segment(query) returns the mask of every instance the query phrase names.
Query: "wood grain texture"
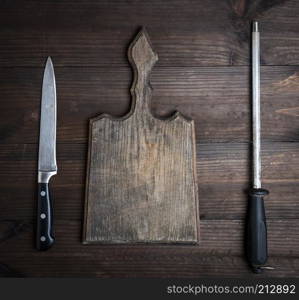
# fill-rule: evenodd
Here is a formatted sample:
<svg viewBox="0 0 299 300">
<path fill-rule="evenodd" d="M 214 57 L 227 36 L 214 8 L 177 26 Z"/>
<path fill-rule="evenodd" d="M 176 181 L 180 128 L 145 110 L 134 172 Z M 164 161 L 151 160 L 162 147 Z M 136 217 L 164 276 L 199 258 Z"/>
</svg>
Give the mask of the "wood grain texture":
<svg viewBox="0 0 299 300">
<path fill-rule="evenodd" d="M 252 277 L 257 275 L 252 274 L 246 265 L 243 253 L 243 233 L 244 224 L 242 220 L 201 220 L 201 227 L 202 234 L 200 243 L 196 246 L 178 245 L 174 246 L 166 245 L 116 245 L 94 245 L 87 247 L 80 243 L 80 236 L 81 220 L 76 221 L 57 221 L 56 226 L 56 247 L 45 253 L 36 252 L 31 246 L 30 242 L 34 236 L 33 230 L 28 230 L 12 240 L 8 241 L 0 249 L 0 257 L 8 263 L 12 264 L 19 270 L 26 270 L 25 276 L 40 276 L 67 277 L 71 274 L 77 277 L 103 277 L 107 278 L 120 277 L 174 277 L 215 276 Z M 289 228 L 297 227 L 298 219 L 294 220 L 269 220 L 268 224 L 269 234 L 269 265 L 274 266 L 275 270 L 268 270 L 260 277 L 281 277 L 285 276 L 298 277 L 299 266 L 298 257 L 298 232 L 294 230 L 290 232 Z M 41 264 L 45 268 L 40 268 Z"/>
<path fill-rule="evenodd" d="M 51 54 L 56 66 L 125 66 L 127 45 L 137 28 L 142 25 L 147 26 L 156 49 L 159 54 L 161 66 L 212 66 L 249 65 L 249 57 L 250 23 L 254 18 L 260 22 L 262 33 L 261 41 L 262 51 L 262 63 L 268 65 L 299 65 L 299 34 L 298 5 L 297 0 L 280 1 L 256 0 L 249 1 L 241 0 L 224 0 L 220 1 L 202 0 L 139 1 L 113 0 L 96 1 L 90 0 L 84 1 L 72 0 L 55 2 L 51 1 L 23 0 L 19 1 L 1 1 L 0 20 L 0 66 L 43 66 L 44 58 Z"/>
<path fill-rule="evenodd" d="M 105 254 L 93 256 L 66 251 L 60 255 L 48 254 L 38 259 L 36 253 L 26 254 L 26 256 L 16 255 L 5 256 L 5 261 L 10 265 L 14 265 L 19 269 L 26 270 L 25 277 L 65 277 L 69 278 L 72 273 L 72 277 L 87 278 L 182 278 L 215 277 L 219 278 L 220 274 L 222 278 L 256 278 L 256 276 L 250 271 L 242 257 L 230 255 L 224 256 L 211 254 L 206 256 L 199 254 L 189 253 L 184 249 L 182 254 L 175 255 L 172 250 L 166 253 L 159 249 L 155 255 L 148 255 L 146 259 L 147 251 L 142 251 L 143 255 L 139 255 L 126 249 L 120 252 L 120 256 L 116 256 L 107 259 Z M 267 261 L 276 269 L 264 272 L 259 278 L 287 277 L 289 278 L 298 277 L 299 259 L 295 258 L 281 257 L 282 258 L 272 257 Z M 40 268 L 43 265 L 47 272 Z"/>
<path fill-rule="evenodd" d="M 176 110 L 193 119 L 196 125 L 196 139 L 203 143 L 218 142 L 248 142 L 250 138 L 250 94 L 249 77 L 250 71 L 248 67 L 171 68 L 162 68 L 158 65 L 152 70 L 151 83 L 153 87 L 152 111 L 155 116 L 167 117 Z M 95 117 L 97 112 L 102 113 L 106 112 L 119 117 L 128 113 L 130 100 L 129 89 L 132 78 L 132 71 L 128 68 L 60 68 L 55 66 L 58 102 L 57 143 L 85 143 L 88 139 L 88 119 Z M 0 98 L 6 100 L 1 103 L 0 118 L 0 131 L 3 143 L 37 143 L 38 139 L 40 91 L 43 68 L 1 68 L 0 73 Z M 261 81 L 262 135 L 264 141 L 299 141 L 298 94 L 299 67 L 295 66 L 285 67 L 261 67 Z"/>
<path fill-rule="evenodd" d="M 198 141 L 197 147 L 197 166 L 199 197 L 200 215 L 201 219 L 213 219 L 217 220 L 230 219 L 243 219 L 247 202 L 247 190 L 250 184 L 250 165 L 248 160 L 249 156 L 250 144 L 242 143 L 215 143 L 203 144 Z M 268 219 L 293 219 L 298 218 L 299 210 L 298 196 L 299 190 L 299 144 L 291 142 L 262 143 L 263 180 L 265 187 L 271 191 L 265 202 Z M 0 145 L 0 188 L 1 192 L 0 211 L 8 218 L 34 218 L 34 212 L 35 184 L 37 168 L 36 160 L 38 146 L 31 144 L 10 144 L 8 145 Z M 87 144 L 59 144 L 57 150 L 59 169 L 59 176 L 54 177 L 52 183 L 55 213 L 55 219 L 62 220 L 80 220 L 83 216 Z"/>
<path fill-rule="evenodd" d="M 114 118 L 108 115 L 102 115 L 91 120 L 90 127 L 89 145 L 87 167 L 85 215 L 83 243 L 97 243 L 95 242 L 112 243 L 198 243 L 199 232 L 197 179 L 195 161 L 195 137 L 193 121 L 186 119 L 178 112 L 168 119 L 159 119 L 153 116 L 150 109 L 151 89 L 149 81 L 150 72 L 158 58 L 151 45 L 147 32 L 143 28 L 138 34 L 128 50 L 128 56 L 134 71 L 134 79 L 131 90 L 132 98 L 131 109 L 129 113 L 121 118 Z"/>
<path fill-rule="evenodd" d="M 120 259 L 122 257 L 121 253 L 127 251 L 132 255 L 132 260 L 139 253 L 151 255 L 157 255 L 160 249 L 165 255 L 173 253 L 175 256 L 196 254 L 206 256 L 211 254 L 215 255 L 226 256 L 230 255 L 242 256 L 243 250 L 243 232 L 244 224 L 243 220 L 201 220 L 202 229 L 203 233 L 199 244 L 195 246 L 191 245 L 157 245 L 148 245 L 142 244 L 136 245 L 122 244 L 117 246 L 109 244 L 101 245 L 97 244 L 87 247 L 80 242 L 80 236 L 81 220 L 71 220 L 73 221 L 58 220 L 56 224 L 56 234 L 58 243 L 56 247 L 51 249 L 49 252 L 56 256 L 66 256 L 65 249 L 69 249 L 68 253 L 75 253 L 78 255 L 97 258 L 97 254 L 101 256 L 105 255 L 107 259 L 111 260 L 117 256 L 117 250 Z M 299 252 L 298 248 L 299 240 L 299 235 L 297 231 L 288 232 L 290 227 L 295 227 L 299 219 L 282 220 L 270 219 L 268 223 L 269 231 L 269 254 L 274 258 L 278 256 L 293 258 L 298 258 Z M 6 249 L 1 249 L 0 254 L 6 256 L 19 255 L 18 249 L 21 248 L 24 254 L 33 254 L 34 252 L 29 242 L 33 237 L 33 227 L 29 228 L 14 239 L 18 247 L 14 247 L 14 243 L 8 241 Z M 31 220 L 25 220 L 29 225 Z M 35 255 L 42 258 L 45 255 Z M 284 246 L 287 242 L 288 247 Z M 221 239 L 221 243 L 217 242 Z"/>
<path fill-rule="evenodd" d="M 263 178 L 265 187 L 271 191 L 265 203 L 269 229 L 269 265 L 276 267 L 274 271 L 267 270 L 262 277 L 299 277 L 298 243 L 299 145 L 298 90 L 299 58 L 299 2 L 295 0 L 225 0 L 219 1 L 205 0 L 135 1 L 119 0 L 87 1 L 71 0 L 52 1 L 28 0 L 0 1 L 0 217 L 28 222 L 35 221 L 35 191 L 41 83 L 46 56 L 51 55 L 55 64 L 58 98 L 58 161 L 59 173 L 52 181 L 56 224 L 57 244 L 47 253 L 36 253 L 33 244 L 33 229 L 7 241 L 0 245 L 0 263 L 4 263 L 26 276 L 101 277 L 256 277 L 247 267 L 242 248 L 242 232 L 247 200 L 245 191 L 250 184 L 250 103 L 249 61 L 250 20 L 258 19 L 261 29 L 262 67 L 261 71 L 263 159 Z M 177 110 L 195 120 L 197 144 L 198 189 L 201 223 L 201 242 L 198 246 L 94 245 L 87 247 L 81 244 L 88 131 L 88 120 L 103 112 L 120 117 L 129 111 L 130 97 L 129 92 L 132 76 L 126 54 L 129 43 L 141 25 L 146 25 L 159 56 L 159 63 L 152 71 L 151 81 L 153 88 L 152 111 L 155 116 L 166 117 Z"/>
</svg>

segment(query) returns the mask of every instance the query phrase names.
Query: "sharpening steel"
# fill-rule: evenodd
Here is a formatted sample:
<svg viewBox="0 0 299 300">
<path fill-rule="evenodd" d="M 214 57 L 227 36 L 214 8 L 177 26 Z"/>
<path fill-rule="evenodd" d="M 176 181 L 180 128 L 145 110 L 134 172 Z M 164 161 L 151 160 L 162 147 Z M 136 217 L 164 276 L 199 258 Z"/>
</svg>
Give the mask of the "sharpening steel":
<svg viewBox="0 0 299 300">
<path fill-rule="evenodd" d="M 261 187 L 261 129 L 260 106 L 260 39 L 258 27 L 258 23 L 253 21 L 252 32 L 252 117 L 253 155 L 252 159 L 253 163 L 253 187 L 250 191 L 250 196 L 248 208 L 246 245 L 247 257 L 249 263 L 255 273 L 260 273 L 268 258 L 267 247 L 267 234 L 265 210 L 263 197 L 269 193 L 269 192 Z"/>
</svg>

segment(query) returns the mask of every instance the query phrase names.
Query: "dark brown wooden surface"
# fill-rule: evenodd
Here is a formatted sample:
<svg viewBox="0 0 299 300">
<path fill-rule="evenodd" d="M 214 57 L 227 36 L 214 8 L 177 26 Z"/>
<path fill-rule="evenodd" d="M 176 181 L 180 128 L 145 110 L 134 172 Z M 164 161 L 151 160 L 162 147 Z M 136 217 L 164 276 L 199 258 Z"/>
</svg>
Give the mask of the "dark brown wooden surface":
<svg viewBox="0 0 299 300">
<path fill-rule="evenodd" d="M 243 277 L 254 276 L 247 267 L 243 251 L 243 226 L 247 200 L 245 191 L 250 185 L 250 141 L 249 22 L 257 17 L 261 28 L 262 66 L 263 183 L 271 193 L 265 201 L 269 227 L 269 264 L 275 267 L 274 271 L 267 270 L 262 276 L 299 276 L 299 99 L 299 4 L 297 0 L 252 1 L 238 0 L 106 1 L 14 1 L 0 1 L 0 218 L 22 220 L 29 224 L 27 231 L 0 244 L 0 263 L 4 263 L 26 276 L 103 277 L 183 277 L 208 276 Z M 129 91 L 132 75 L 125 53 L 129 44 L 142 24 L 146 26 L 160 59 L 152 73 L 153 99 L 153 112 L 159 116 L 167 116 L 175 109 L 195 119 L 197 144 L 197 164 L 201 225 L 201 242 L 199 246 L 87 246 L 81 244 L 87 146 L 88 120 L 102 112 L 120 116 L 129 111 Z M 33 225 L 35 214 L 38 127 L 42 69 L 47 55 L 51 55 L 55 65 L 58 99 L 58 175 L 53 178 L 52 185 L 53 190 L 57 241 L 55 247 L 45 253 L 35 252 L 33 245 Z"/>
</svg>

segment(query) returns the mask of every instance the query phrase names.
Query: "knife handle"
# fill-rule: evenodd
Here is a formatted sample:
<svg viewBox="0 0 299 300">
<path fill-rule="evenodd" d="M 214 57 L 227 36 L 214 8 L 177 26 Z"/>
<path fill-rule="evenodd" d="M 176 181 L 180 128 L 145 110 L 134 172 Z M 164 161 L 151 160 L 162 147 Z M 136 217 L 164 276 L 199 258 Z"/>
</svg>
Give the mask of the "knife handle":
<svg viewBox="0 0 299 300">
<path fill-rule="evenodd" d="M 36 246 L 38 250 L 43 251 L 49 249 L 53 245 L 54 241 L 52 225 L 53 214 L 52 203 L 50 198 L 49 187 L 48 183 L 38 183 L 38 197 L 37 220 L 37 227 L 36 242 Z"/>
<path fill-rule="evenodd" d="M 252 268 L 255 273 L 261 273 L 261 268 L 266 262 L 268 257 L 267 246 L 267 231 L 265 211 L 264 205 L 264 201 L 263 197 L 269 193 L 267 190 L 259 188 L 260 189 L 252 189 L 249 194 L 250 198 L 249 199 L 247 220 L 246 229 L 246 247 L 247 257 L 248 261 Z"/>
</svg>

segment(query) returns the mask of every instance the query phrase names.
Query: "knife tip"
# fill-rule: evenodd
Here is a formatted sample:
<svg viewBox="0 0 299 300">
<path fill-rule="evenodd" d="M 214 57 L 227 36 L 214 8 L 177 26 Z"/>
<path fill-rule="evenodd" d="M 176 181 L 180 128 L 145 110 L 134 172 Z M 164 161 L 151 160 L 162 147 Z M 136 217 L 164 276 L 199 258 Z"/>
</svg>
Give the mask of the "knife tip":
<svg viewBox="0 0 299 300">
<path fill-rule="evenodd" d="M 45 67 L 45 70 L 52 70 L 54 73 L 54 66 L 52 60 L 53 59 L 49 56 L 48 55 Z"/>
<path fill-rule="evenodd" d="M 44 69 L 44 75 L 43 80 L 45 81 L 49 80 L 49 77 L 54 83 L 55 81 L 54 67 L 52 61 L 52 60 L 50 56 L 48 56 L 47 59 Z"/>
<path fill-rule="evenodd" d="M 50 65 L 53 66 L 53 62 L 52 61 L 51 56 L 48 56 L 47 58 L 46 65 Z"/>
</svg>

